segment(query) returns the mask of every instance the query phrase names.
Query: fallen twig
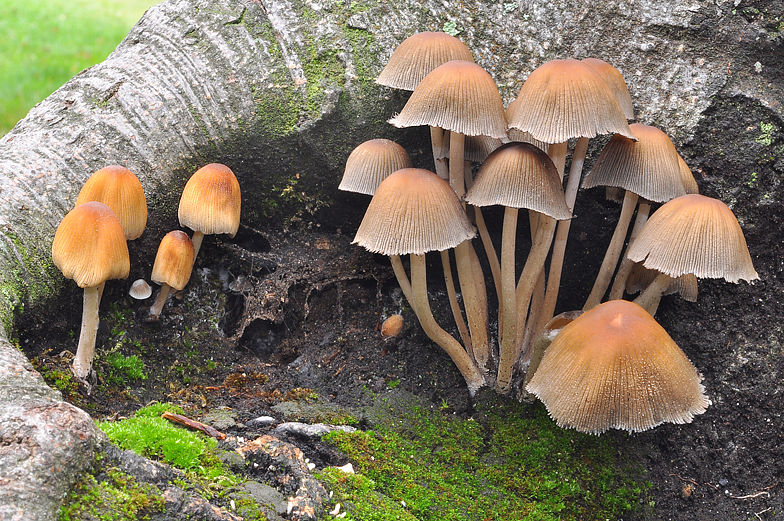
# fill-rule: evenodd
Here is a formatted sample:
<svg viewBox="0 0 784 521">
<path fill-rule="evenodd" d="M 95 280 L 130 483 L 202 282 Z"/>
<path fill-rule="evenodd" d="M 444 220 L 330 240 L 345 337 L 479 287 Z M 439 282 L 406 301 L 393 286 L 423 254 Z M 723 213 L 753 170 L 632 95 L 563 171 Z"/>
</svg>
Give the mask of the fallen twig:
<svg viewBox="0 0 784 521">
<path fill-rule="evenodd" d="M 206 434 L 219 440 L 224 440 L 227 436 L 210 426 L 179 414 L 171 413 L 167 411 L 162 414 L 162 418 L 166 419 L 170 421 L 205 433 Z"/>
</svg>

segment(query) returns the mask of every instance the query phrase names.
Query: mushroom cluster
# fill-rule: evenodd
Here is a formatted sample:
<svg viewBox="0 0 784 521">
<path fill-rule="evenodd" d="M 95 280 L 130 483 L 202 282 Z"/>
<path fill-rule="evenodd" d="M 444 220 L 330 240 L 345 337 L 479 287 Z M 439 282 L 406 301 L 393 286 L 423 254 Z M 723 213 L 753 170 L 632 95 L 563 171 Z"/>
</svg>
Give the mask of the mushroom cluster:
<svg viewBox="0 0 784 521">
<path fill-rule="evenodd" d="M 397 127 L 430 126 L 434 172 L 414 166 L 402 147 L 385 139 L 360 143 L 349 158 L 340 189 L 373 195 L 353 242 L 373 252 L 388 255 L 399 284 L 426 334 L 449 354 L 466 381 L 470 394 L 486 385 L 503 394 L 539 397 L 559 425 L 597 434 L 611 428 L 641 431 L 664 422 L 687 423 L 710 405 L 695 368 L 653 317 L 662 294 L 677 291 L 690 300 L 696 299 L 698 277 L 722 277 L 731 282 L 757 279 L 738 221 L 724 203 L 698 194 L 697 183 L 669 137 L 658 128 L 635 121 L 632 99 L 620 70 L 597 58 L 551 60 L 536 68 L 524 81 L 516 98 L 505 107 L 494 81 L 456 37 L 428 31 L 410 36 L 394 52 L 376 82 L 387 87 L 413 91 L 403 109 L 388 121 Z M 609 197 L 620 199 L 621 213 L 592 290 L 583 308 L 554 317 L 570 223 L 581 181 L 583 188 L 605 186 Z M 433 319 L 427 292 L 425 254 L 438 251 L 441 258 L 448 297 L 458 339 Z M 493 244 L 481 207 L 504 206 L 500 248 Z M 612 136 L 584 181 L 582 171 L 590 139 L 603 134 Z M 527 209 L 531 247 L 523 263 L 518 260 L 518 210 Z M 487 290 L 482 266 L 488 266 L 497 299 L 497 329 L 490 328 Z M 634 303 L 623 298 L 640 291 Z M 409 256 L 410 279 L 402 256 Z M 482 248 L 473 245 L 477 231 Z M 571 151 L 569 174 L 564 169 Z"/>
<path fill-rule="evenodd" d="M 122 166 L 110 165 L 96 171 L 82 187 L 74 207 L 62 220 L 56 231 L 52 246 L 52 260 L 66 278 L 72 278 L 84 291 L 83 316 L 78 345 L 71 368 L 77 380 L 85 384 L 89 392 L 97 376 L 92 368 L 99 320 L 99 309 L 105 283 L 109 279 L 127 278 L 130 271 L 130 257 L 126 241 L 136 239 L 142 235 L 147 223 L 147 205 L 142 183 L 130 170 Z M 198 170 L 186 184 L 181 197 L 179 215 L 180 225 L 194 231 L 193 239 L 180 229 L 170 232 L 162 238 L 150 278 L 162 287 L 150 311 L 150 321 L 157 321 L 171 289 L 182 290 L 189 280 L 195 259 L 205 234 L 228 234 L 232 237 L 238 232 L 241 200 L 238 180 L 226 165 L 210 164 Z M 131 284 L 129 293 L 133 298 L 142 300 L 151 297 L 151 287 L 143 278 Z"/>
</svg>

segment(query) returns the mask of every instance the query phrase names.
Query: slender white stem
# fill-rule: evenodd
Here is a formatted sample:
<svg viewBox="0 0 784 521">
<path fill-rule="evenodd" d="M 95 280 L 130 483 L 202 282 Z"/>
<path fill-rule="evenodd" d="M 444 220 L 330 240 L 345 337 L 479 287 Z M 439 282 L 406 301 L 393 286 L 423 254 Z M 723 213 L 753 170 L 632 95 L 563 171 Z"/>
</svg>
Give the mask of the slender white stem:
<svg viewBox="0 0 784 521">
<path fill-rule="evenodd" d="M 654 280 L 634 301 L 634 302 L 647 310 L 652 315 L 654 315 L 658 307 L 659 302 L 663 294 L 674 280 L 672 277 L 661 272 Z"/>
<path fill-rule="evenodd" d="M 503 307 L 503 301 L 501 297 L 501 271 L 500 262 L 482 214 L 480 207 L 473 207 L 477 227 L 490 267 L 497 296 L 499 303 L 499 330 L 503 327 L 501 318 L 504 312 Z"/>
<path fill-rule="evenodd" d="M 457 328 L 459 332 L 464 345 L 469 355 L 473 356 L 473 345 L 457 299 L 456 291 L 454 281 L 452 274 L 451 264 L 449 254 L 449 250 L 445 250 L 440 252 L 449 302 Z"/>
<path fill-rule="evenodd" d="M 607 290 L 617 265 L 622 252 L 629 225 L 638 201 L 638 196 L 626 189 L 625 193 L 620 216 L 610 242 L 607 249 L 592 290 L 583 307 L 583 311 L 587 311 L 599 305 Z"/>
<path fill-rule="evenodd" d="M 438 127 L 434 127 L 430 126 L 431 141 L 431 145 L 436 173 L 443 179 L 449 179 L 449 171 L 446 159 L 444 156 L 444 130 Z"/>
<path fill-rule="evenodd" d="M 486 302 L 486 294 L 483 299 L 478 290 L 481 286 L 476 279 L 475 265 L 473 249 L 469 239 L 454 248 L 458 276 L 464 303 L 465 310 L 475 358 L 481 367 L 485 367 L 489 357 L 489 347 Z"/>
<path fill-rule="evenodd" d="M 465 179 L 464 156 L 464 142 L 465 138 L 464 134 L 458 132 L 450 131 L 449 171 L 449 183 L 460 199 L 465 195 Z"/>
<path fill-rule="evenodd" d="M 161 289 L 159 294 L 149 311 L 149 314 L 157 320 L 166 302 L 168 296 L 170 292 L 171 288 L 166 282 L 161 284 Z"/>
<path fill-rule="evenodd" d="M 92 363 L 94 356 L 96 339 L 99 322 L 99 309 L 101 296 L 98 286 L 84 288 L 83 305 L 83 313 L 79 341 L 77 349 L 72 365 L 72 369 L 76 377 L 82 381 L 86 380 L 92 369 Z"/>
<path fill-rule="evenodd" d="M 407 275 L 400 256 L 398 255 L 391 255 L 390 260 L 394 273 L 398 281 L 400 287 L 406 299 L 415 311 L 414 303 L 411 290 L 411 285 Z"/>
<path fill-rule="evenodd" d="M 194 263 L 195 265 L 195 260 L 199 252 L 204 237 L 204 233 L 199 231 L 194 231 L 194 234 L 192 238 L 192 241 L 194 249 Z"/>
<path fill-rule="evenodd" d="M 611 288 L 609 296 L 609 300 L 617 300 L 623 298 L 625 290 L 626 283 L 631 272 L 634 262 L 626 256 L 623 256 Z M 647 220 L 650 213 L 651 203 L 646 200 L 640 200 L 638 205 L 637 216 L 625 251 L 629 250 Z"/>
</svg>

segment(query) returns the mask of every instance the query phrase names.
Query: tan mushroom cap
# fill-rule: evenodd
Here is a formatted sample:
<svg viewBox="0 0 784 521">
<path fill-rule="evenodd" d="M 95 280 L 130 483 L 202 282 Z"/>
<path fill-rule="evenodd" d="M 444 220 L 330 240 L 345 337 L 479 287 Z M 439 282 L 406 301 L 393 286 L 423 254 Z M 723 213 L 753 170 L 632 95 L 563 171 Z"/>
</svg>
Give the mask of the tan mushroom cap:
<svg viewBox="0 0 784 521">
<path fill-rule="evenodd" d="M 611 186 L 625 189 L 650 201 L 665 202 L 676 197 L 686 194 L 676 148 L 668 136 L 657 127 L 636 123 L 629 126 L 638 141 L 631 140 L 619 134 L 615 135 L 602 150 L 591 171 L 583 181 L 583 188 L 590 188 L 598 186 Z"/>
<path fill-rule="evenodd" d="M 407 38 L 396 48 L 385 67 L 376 80 L 378 84 L 394 88 L 413 91 L 426 75 L 439 66 L 449 61 L 456 60 L 474 61 L 471 52 L 463 42 L 453 36 L 443 32 L 421 32 Z"/>
<path fill-rule="evenodd" d="M 468 135 L 482 135 L 502 139 L 506 138 L 507 125 L 502 99 L 493 78 L 481 66 L 469 61 L 453 60 L 436 68 L 421 81 L 399 114 L 389 121 L 398 128 L 425 125 L 436 127 Z"/>
<path fill-rule="evenodd" d="M 620 104 L 626 119 L 631 120 L 635 119 L 633 104 L 627 85 L 620 71 L 606 61 L 596 58 L 586 58 L 580 61 L 590 66 L 599 73 L 611 89 L 615 94 Z"/>
<path fill-rule="evenodd" d="M 571 214 L 565 200 L 559 175 L 553 162 L 546 153 L 530 143 L 512 142 L 503 145 L 490 154 L 481 167 L 472 187 L 465 196 L 465 201 L 475 206 L 503 205 L 512 208 L 524 208 L 536 211 L 560 220 L 571 219 Z"/>
<path fill-rule="evenodd" d="M 187 284 L 190 278 L 195 257 L 194 246 L 189 236 L 184 231 L 176 230 L 168 233 L 162 239 L 158 249 L 152 270 L 151 279 L 158 284 L 165 283 L 177 290 L 182 290 Z"/>
<path fill-rule="evenodd" d="M 127 168 L 117 165 L 111 165 L 100 169 L 93 174 L 83 186 L 76 201 L 76 206 L 91 201 L 96 201 L 104 203 L 114 212 L 124 229 L 127 240 L 133 240 L 141 236 L 146 226 L 148 210 L 142 185 L 136 176 Z"/>
<path fill-rule="evenodd" d="M 675 278 L 685 273 L 692 273 L 700 278 L 722 278 L 734 283 L 742 279 L 749 281 L 759 278 L 753 266 L 744 236 L 736 217 L 726 204 L 718 200 L 697 194 L 687 194 L 667 202 L 652 214 L 629 249 L 627 255 L 633 262 L 643 262 L 645 267 L 659 271 Z"/>
<path fill-rule="evenodd" d="M 396 171 L 384 180 L 375 192 L 353 241 L 372 252 L 387 255 L 423 254 L 429 251 L 442 251 L 456 246 L 475 235 L 475 231 L 467 217 L 459 199 L 448 183 L 434 173 L 423 169 L 409 168 Z"/>
<path fill-rule="evenodd" d="M 688 165 L 684 159 L 679 155 L 678 157 L 682 181 L 687 194 L 699 194 L 699 188 L 697 183 Z"/>
<path fill-rule="evenodd" d="M 395 171 L 413 166 L 409 156 L 403 147 L 393 141 L 386 139 L 371 139 L 360 144 L 352 151 L 347 160 L 342 180 L 338 188 L 341 190 L 373 195 L 380 182 Z"/>
<path fill-rule="evenodd" d="M 574 59 L 548 61 L 533 71 L 523 85 L 517 97 L 519 101 L 509 113 L 509 127 L 530 133 L 534 139 L 548 143 L 562 143 L 571 138 L 581 137 L 592 138 L 598 135 L 619 133 L 631 139 L 636 139 L 629 128 L 626 118 L 615 94 L 600 75 L 591 66 Z"/>
<path fill-rule="evenodd" d="M 507 133 L 508 139 L 511 141 L 531 143 L 546 152 L 548 149 L 548 143 L 535 139 L 529 132 L 525 132 L 515 128 L 509 127 Z M 511 115 L 516 109 L 518 102 L 518 98 L 516 98 L 509 103 L 505 110 L 508 122 Z"/>
<path fill-rule="evenodd" d="M 52 258 L 54 263 L 61 271 L 66 278 L 73 279 L 80 288 L 94 287 L 110 279 L 120 279 L 128 277 L 130 268 L 129 254 L 125 234 L 119 220 L 109 207 L 100 202 L 92 201 L 77 206 L 64 217 L 57 229 L 52 246 Z"/>
<path fill-rule="evenodd" d="M 661 326 L 639 305 L 623 300 L 613 300 L 597 306 L 563 327 L 546 351 L 540 364 L 526 388 L 544 403 L 549 413 L 559 426 L 597 435 L 611 428 L 640 432 L 666 422 L 681 424 L 691 422 L 695 416 L 704 412 L 710 404 L 697 371 L 682 351 Z"/>
<path fill-rule="evenodd" d="M 215 163 L 204 166 L 195 172 L 187 182 L 180 199 L 178 213 L 179 221 L 181 225 L 206 234 L 227 234 L 234 238 L 239 228 L 241 205 L 241 196 L 239 184 L 233 172 L 225 165 Z"/>
</svg>

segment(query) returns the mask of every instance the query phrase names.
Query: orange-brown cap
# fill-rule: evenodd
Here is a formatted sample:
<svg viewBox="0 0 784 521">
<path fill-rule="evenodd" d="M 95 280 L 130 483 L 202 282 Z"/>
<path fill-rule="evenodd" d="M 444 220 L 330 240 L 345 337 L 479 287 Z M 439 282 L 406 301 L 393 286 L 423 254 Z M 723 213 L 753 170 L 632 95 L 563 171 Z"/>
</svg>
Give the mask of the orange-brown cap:
<svg viewBox="0 0 784 521">
<path fill-rule="evenodd" d="M 513 208 L 524 208 L 534 210 L 560 220 L 571 219 L 571 213 L 565 201 L 561 182 L 556 167 L 546 153 L 530 143 L 511 142 L 501 146 L 489 155 L 481 167 L 471 189 L 466 193 L 465 201 L 475 206 L 501 205 Z"/>
<path fill-rule="evenodd" d="M 503 103 L 493 78 L 481 66 L 469 61 L 453 60 L 436 68 L 421 81 L 399 114 L 389 121 L 398 128 L 425 125 L 441 128 L 468 135 L 483 135 L 501 139 L 506 137 L 507 126 Z"/>
<path fill-rule="evenodd" d="M 591 171 L 583 181 L 583 188 L 590 188 L 598 186 L 612 186 L 622 188 L 650 201 L 665 202 L 676 197 L 687 194 L 682 179 L 681 168 L 678 161 L 679 156 L 670 138 L 662 131 L 656 127 L 635 123 L 630 128 L 638 140 L 632 141 L 618 133 L 609 141 L 600 154 Z"/>
<path fill-rule="evenodd" d="M 668 201 L 652 214 L 629 249 L 627 255 L 633 262 L 643 262 L 645 267 L 659 271 L 675 278 L 685 273 L 692 273 L 700 278 L 723 278 L 730 282 L 737 282 L 741 279 L 749 281 L 759 278 L 753 266 L 743 233 L 733 212 L 722 201 L 697 194 L 688 194 Z"/>
<path fill-rule="evenodd" d="M 165 283 L 177 290 L 182 290 L 188 283 L 195 257 L 194 246 L 189 236 L 184 231 L 177 230 L 167 233 L 162 239 L 158 249 L 152 270 L 151 279 L 158 284 Z"/>
<path fill-rule="evenodd" d="M 679 155 L 678 156 L 680 170 L 683 184 L 687 194 L 699 194 L 699 188 L 697 183 L 692 173 L 690 168 L 684 159 Z"/>
<path fill-rule="evenodd" d="M 182 193 L 179 205 L 178 214 L 180 224 L 193 230 L 208 234 L 227 234 L 234 238 L 238 230 L 240 220 L 241 202 L 241 196 L 239 184 L 233 172 L 225 165 L 215 163 L 204 166 L 195 172 L 188 181 Z"/>
<path fill-rule="evenodd" d="M 631 98 L 627 85 L 620 71 L 607 62 L 597 58 L 586 58 L 581 61 L 595 69 L 606 82 L 617 97 L 626 118 L 629 120 L 635 119 L 633 104 Z"/>
<path fill-rule="evenodd" d="M 396 171 L 385 179 L 376 190 L 356 234 L 353 242 L 373 252 L 388 255 L 423 254 L 429 251 L 442 251 L 456 246 L 473 237 L 475 233 L 457 196 L 448 183 L 434 173 L 423 169 L 409 168 Z"/>
<path fill-rule="evenodd" d="M 396 48 L 385 67 L 375 82 L 379 84 L 394 88 L 413 91 L 426 75 L 439 66 L 449 61 L 456 60 L 474 61 L 471 52 L 463 42 L 453 36 L 443 32 L 421 32 L 407 38 Z"/>
<path fill-rule="evenodd" d="M 533 71 L 523 85 L 518 95 L 518 101 L 509 115 L 509 127 L 530 133 L 535 139 L 548 143 L 562 143 L 571 138 L 582 137 L 591 138 L 601 134 L 619 133 L 631 139 L 636 139 L 629 128 L 626 118 L 616 96 L 604 80 L 591 66 L 574 59 L 548 61 Z"/>
<path fill-rule="evenodd" d="M 142 185 L 136 176 L 128 169 L 122 166 L 111 165 L 100 169 L 93 174 L 83 186 L 76 201 L 76 206 L 91 201 L 97 201 L 106 204 L 115 214 L 123 227 L 127 241 L 140 237 L 146 226 L 148 210 Z"/>
<path fill-rule="evenodd" d="M 65 277 L 72 279 L 82 288 L 93 287 L 111 279 L 125 278 L 129 275 L 130 263 L 126 238 L 121 224 L 110 208 L 103 203 L 92 201 L 77 206 L 64 217 L 57 229 L 52 246 L 52 256 L 54 264 L 59 268 Z"/>
<path fill-rule="evenodd" d="M 338 188 L 342 190 L 372 195 L 378 186 L 388 175 L 397 170 L 413 166 L 409 156 L 403 147 L 393 141 L 386 139 L 371 139 L 360 144 L 352 151 L 347 160 L 342 180 Z"/>
<path fill-rule="evenodd" d="M 526 388 L 543 402 L 559 426 L 589 433 L 598 434 L 612 428 L 636 432 L 647 430 L 665 422 L 690 423 L 695 416 L 704 412 L 710 404 L 697 371 L 682 351 L 661 326 L 639 305 L 623 300 L 613 300 L 600 305 L 584 313 L 561 330 L 547 349 L 541 362 Z"/>
</svg>

